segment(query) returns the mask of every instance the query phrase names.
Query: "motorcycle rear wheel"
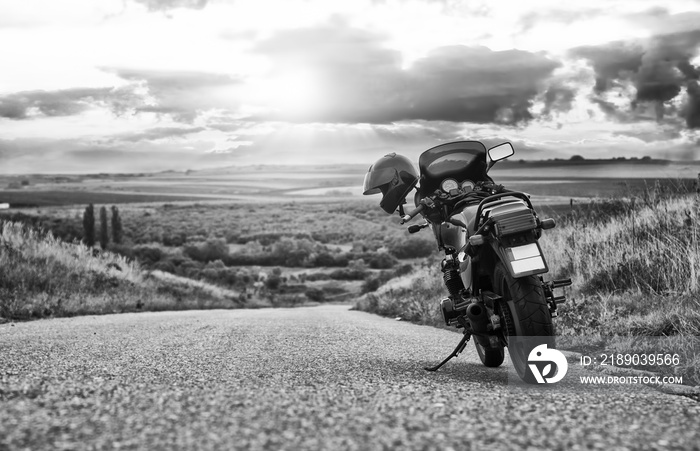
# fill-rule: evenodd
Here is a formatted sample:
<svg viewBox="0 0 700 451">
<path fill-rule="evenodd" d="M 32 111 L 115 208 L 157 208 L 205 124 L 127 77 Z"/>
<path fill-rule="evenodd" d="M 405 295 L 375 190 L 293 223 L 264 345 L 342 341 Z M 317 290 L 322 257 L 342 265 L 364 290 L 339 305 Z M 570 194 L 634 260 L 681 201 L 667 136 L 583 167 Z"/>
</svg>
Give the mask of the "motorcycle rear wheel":
<svg viewBox="0 0 700 451">
<path fill-rule="evenodd" d="M 487 367 L 499 367 L 503 363 L 505 356 L 505 351 L 503 346 L 496 348 L 487 348 L 478 343 L 478 342 L 475 338 L 474 343 L 478 354 L 483 365 Z"/>
<path fill-rule="evenodd" d="M 495 268 L 493 276 L 493 287 L 495 292 L 502 297 L 499 307 L 509 354 L 518 375 L 523 381 L 533 384 L 537 382 L 534 376 L 530 371 L 528 365 L 528 358 L 531 348 L 540 344 L 547 344 L 549 348 L 555 346 L 554 329 L 550 312 L 545 299 L 541 282 L 537 276 L 528 276 L 520 278 L 513 278 L 500 261 Z M 526 342 L 509 340 L 513 336 L 538 337 Z M 512 300 L 512 305 L 507 302 Z"/>
</svg>

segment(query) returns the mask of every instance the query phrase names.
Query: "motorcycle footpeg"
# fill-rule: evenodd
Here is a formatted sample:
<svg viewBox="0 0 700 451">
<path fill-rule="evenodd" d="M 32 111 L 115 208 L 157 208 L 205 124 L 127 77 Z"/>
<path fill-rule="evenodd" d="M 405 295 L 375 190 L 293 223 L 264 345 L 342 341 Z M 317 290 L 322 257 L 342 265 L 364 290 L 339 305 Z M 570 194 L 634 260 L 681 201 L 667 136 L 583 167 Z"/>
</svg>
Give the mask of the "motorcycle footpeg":
<svg viewBox="0 0 700 451">
<path fill-rule="evenodd" d="M 551 283 L 551 286 L 553 289 L 572 285 L 572 281 L 570 277 L 566 279 L 553 280 Z"/>
</svg>

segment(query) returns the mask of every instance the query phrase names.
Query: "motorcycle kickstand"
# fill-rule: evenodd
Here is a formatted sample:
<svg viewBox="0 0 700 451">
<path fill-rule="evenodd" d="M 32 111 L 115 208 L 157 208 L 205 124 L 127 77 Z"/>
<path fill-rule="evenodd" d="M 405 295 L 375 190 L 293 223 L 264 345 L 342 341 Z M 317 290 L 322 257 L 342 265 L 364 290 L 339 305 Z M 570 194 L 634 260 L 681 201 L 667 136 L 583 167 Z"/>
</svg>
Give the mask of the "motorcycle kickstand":
<svg viewBox="0 0 700 451">
<path fill-rule="evenodd" d="M 436 366 L 430 367 L 424 367 L 424 370 L 432 372 L 436 371 L 453 358 L 458 356 L 464 349 L 467 343 L 471 336 L 471 334 L 465 333 L 463 337 L 454 350 L 449 356 Z"/>
</svg>

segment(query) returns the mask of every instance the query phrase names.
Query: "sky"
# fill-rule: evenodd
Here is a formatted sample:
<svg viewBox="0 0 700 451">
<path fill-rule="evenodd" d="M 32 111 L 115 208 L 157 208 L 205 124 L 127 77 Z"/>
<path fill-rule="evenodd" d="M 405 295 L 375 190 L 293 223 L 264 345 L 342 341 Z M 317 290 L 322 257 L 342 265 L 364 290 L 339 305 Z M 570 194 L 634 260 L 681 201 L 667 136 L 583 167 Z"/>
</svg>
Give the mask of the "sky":
<svg viewBox="0 0 700 451">
<path fill-rule="evenodd" d="M 700 0 L 593 0 L 570 2 L 555 0 L 506 1 L 490 0 L 187 0 L 0 0 L 0 173 L 150 172 L 257 164 L 369 164 L 388 152 L 397 152 L 415 160 L 422 150 L 444 142 L 476 139 L 492 145 L 505 141 L 514 143 L 517 159 L 644 157 L 685 160 L 700 159 Z"/>
</svg>

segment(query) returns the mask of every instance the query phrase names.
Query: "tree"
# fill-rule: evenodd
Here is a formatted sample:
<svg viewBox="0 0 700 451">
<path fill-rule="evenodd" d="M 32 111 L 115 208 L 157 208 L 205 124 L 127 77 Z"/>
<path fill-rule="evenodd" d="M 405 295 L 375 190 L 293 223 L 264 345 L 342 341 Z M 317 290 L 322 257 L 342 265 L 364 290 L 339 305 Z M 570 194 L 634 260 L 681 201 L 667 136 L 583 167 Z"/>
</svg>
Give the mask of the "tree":
<svg viewBox="0 0 700 451">
<path fill-rule="evenodd" d="M 93 204 L 89 204 L 86 208 L 83 215 L 83 226 L 84 236 L 83 240 L 86 245 L 90 247 L 93 247 L 95 243 L 95 223 L 94 208 Z"/>
<path fill-rule="evenodd" d="M 105 206 L 100 207 L 100 236 L 99 240 L 102 249 L 106 249 L 109 241 L 107 211 Z"/>
<path fill-rule="evenodd" d="M 119 212 L 116 206 L 111 206 L 112 215 L 111 219 L 112 231 L 112 241 L 116 244 L 121 244 L 123 235 L 122 223 L 119 214 Z"/>
<path fill-rule="evenodd" d="M 583 156 L 579 155 L 573 155 L 570 159 L 570 161 L 582 161 L 586 159 Z"/>
</svg>

